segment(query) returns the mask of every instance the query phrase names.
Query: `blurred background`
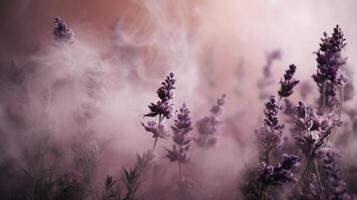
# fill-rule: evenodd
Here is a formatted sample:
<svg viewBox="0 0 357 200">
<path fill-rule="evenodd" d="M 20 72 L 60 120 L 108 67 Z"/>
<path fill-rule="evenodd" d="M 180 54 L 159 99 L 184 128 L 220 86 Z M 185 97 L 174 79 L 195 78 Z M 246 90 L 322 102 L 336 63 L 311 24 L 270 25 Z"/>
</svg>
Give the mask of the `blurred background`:
<svg viewBox="0 0 357 200">
<path fill-rule="evenodd" d="M 122 167 L 133 165 L 136 154 L 152 148 L 152 136 L 144 131 L 140 123 L 147 120 L 142 116 L 148 112 L 147 105 L 156 101 L 156 90 L 169 72 L 174 72 L 177 82 L 175 93 L 175 109 L 185 101 L 191 111 L 193 123 L 209 114 L 210 108 L 222 94 L 228 94 L 223 115 L 224 121 L 219 144 L 206 155 L 194 146 L 192 152 L 192 162 L 187 165 L 187 174 L 201 173 L 202 191 L 212 191 L 213 196 L 223 194 L 229 199 L 233 196 L 238 178 L 247 165 L 258 160 L 254 130 L 262 123 L 264 102 L 268 96 L 277 94 L 280 79 L 290 64 L 297 65 L 297 78 L 301 81 L 291 98 L 294 103 L 302 99 L 313 105 L 318 96 L 318 90 L 310 78 L 316 71 L 315 55 L 324 32 L 331 33 L 336 24 L 340 25 L 347 39 L 347 46 L 345 52 L 351 83 L 355 81 L 353 70 L 357 50 L 356 1 L 352 0 L 335 1 L 331 0 L 300 1 L 280 0 L 183 0 L 170 1 L 162 0 L 0 0 L 0 120 L 1 162 L 7 161 L 18 168 L 35 169 L 24 157 L 24 152 L 32 152 L 28 149 L 43 145 L 52 152 L 50 157 L 57 153 L 63 156 L 65 161 L 58 164 L 60 171 L 73 167 L 72 161 L 78 154 L 72 146 L 78 146 L 96 155 L 95 166 L 92 171 L 94 183 L 109 174 L 119 175 Z M 169 139 L 160 141 L 156 158 L 165 175 L 158 187 L 164 188 L 166 183 L 173 182 L 176 168 L 165 159 L 165 147 L 169 148 L 173 142 Z M 62 17 L 74 34 L 74 42 L 64 46 L 55 41 L 53 36 L 54 20 L 56 16 Z M 357 150 L 352 139 L 346 151 L 353 156 Z M 271 69 L 271 78 L 263 73 L 265 67 Z M 268 83 L 260 82 L 269 78 Z M 37 164 L 44 160 L 41 156 Z M 197 135 L 195 128 L 192 134 Z"/>
</svg>

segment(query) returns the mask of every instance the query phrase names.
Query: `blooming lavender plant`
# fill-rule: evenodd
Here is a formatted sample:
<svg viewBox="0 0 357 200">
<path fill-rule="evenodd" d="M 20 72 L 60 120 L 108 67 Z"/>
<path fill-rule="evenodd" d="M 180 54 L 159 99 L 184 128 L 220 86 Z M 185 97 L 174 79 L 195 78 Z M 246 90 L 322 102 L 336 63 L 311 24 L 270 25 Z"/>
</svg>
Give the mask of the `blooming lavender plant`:
<svg viewBox="0 0 357 200">
<path fill-rule="evenodd" d="M 278 93 L 280 97 L 281 98 L 290 96 L 293 92 L 293 88 L 300 82 L 294 78 L 293 77 L 293 76 L 296 71 L 296 66 L 292 64 L 293 65 L 290 65 L 288 70 L 285 71 L 284 77 L 280 82 L 281 87 Z"/>
<path fill-rule="evenodd" d="M 149 121 L 146 126 L 142 121 L 142 126 L 144 127 L 146 131 L 153 134 L 154 142 L 153 149 L 155 149 L 157 142 L 158 138 L 166 138 L 169 136 L 168 132 L 165 127 L 162 123 L 165 118 L 170 119 L 172 115 L 173 107 L 173 103 L 170 101 L 173 99 L 173 95 L 174 95 L 173 91 L 175 88 L 174 83 L 175 85 L 176 80 L 174 78 L 174 74 L 170 73 L 162 83 L 162 86 L 157 90 L 157 94 L 159 98 L 159 102 L 158 100 L 157 103 L 152 103 L 148 106 L 150 110 L 151 111 L 143 116 L 148 117 L 154 117 L 158 116 L 158 123 L 154 121 Z"/>
<path fill-rule="evenodd" d="M 320 94 L 320 100 L 322 108 L 321 111 L 325 114 L 327 107 L 331 110 L 336 103 L 336 95 L 338 91 L 338 88 L 342 86 L 346 82 L 346 78 L 343 73 L 342 69 L 345 64 L 346 59 L 341 54 L 343 49 L 346 45 L 346 40 L 342 31 L 338 25 L 336 25 L 331 36 L 328 36 L 326 32 L 324 34 L 321 40 L 320 47 L 316 53 L 315 51 L 317 64 L 317 71 L 313 78 L 319 88 Z M 339 101 L 342 103 L 342 94 Z"/>
<path fill-rule="evenodd" d="M 269 186 L 281 186 L 288 183 L 296 181 L 296 177 L 292 170 L 300 165 L 300 158 L 294 155 L 284 154 L 281 163 L 278 163 L 276 166 L 270 165 L 264 162 L 261 163 L 261 166 L 255 178 L 248 180 L 247 184 L 243 188 L 246 196 L 250 196 L 253 199 L 274 199 L 272 195 L 269 191 Z"/>
<path fill-rule="evenodd" d="M 210 147 L 214 146 L 217 142 L 217 134 L 219 134 L 222 123 L 221 114 L 222 116 L 223 108 L 225 101 L 226 95 L 224 94 L 219 98 L 217 99 L 217 103 L 210 109 L 211 115 L 203 118 L 196 123 L 197 129 L 199 133 L 199 137 L 194 139 L 197 145 L 203 148 Z"/>
<path fill-rule="evenodd" d="M 261 156 L 263 161 L 269 164 L 270 162 L 270 152 L 275 148 L 281 145 L 284 139 L 285 135 L 283 130 L 284 126 L 283 124 L 279 124 L 279 121 L 278 116 L 281 108 L 279 106 L 277 101 L 274 96 L 271 96 L 267 103 L 265 103 L 265 112 L 264 110 L 265 117 L 264 122 L 264 126 L 257 130 L 256 129 L 256 134 L 259 141 L 263 146 L 264 150 Z"/>
<path fill-rule="evenodd" d="M 338 166 L 337 155 L 335 152 L 329 151 L 325 153 L 323 161 L 323 168 L 324 168 L 327 179 L 329 191 L 329 199 L 334 200 L 350 200 L 355 199 L 357 198 L 353 196 L 348 193 L 346 189 L 346 183 L 343 181 L 340 168 Z"/>
<path fill-rule="evenodd" d="M 192 139 L 191 135 L 189 133 L 193 128 L 192 129 L 192 124 L 190 114 L 190 112 L 187 107 L 186 104 L 183 104 L 179 111 L 177 115 L 177 119 L 175 121 L 175 125 L 171 127 L 173 132 L 173 136 L 172 137 L 175 144 L 174 144 L 172 149 L 167 149 L 167 158 L 172 162 L 173 162 L 177 161 L 179 165 L 179 174 L 180 180 L 182 179 L 181 166 L 181 165 L 190 161 L 189 155 L 189 151 Z"/>
<path fill-rule="evenodd" d="M 67 41 L 65 42 L 72 41 L 70 40 L 74 38 L 72 38 L 74 34 L 73 33 L 65 22 L 61 17 L 57 16 L 54 20 L 55 26 L 53 32 L 55 39 L 59 41 Z"/>
</svg>

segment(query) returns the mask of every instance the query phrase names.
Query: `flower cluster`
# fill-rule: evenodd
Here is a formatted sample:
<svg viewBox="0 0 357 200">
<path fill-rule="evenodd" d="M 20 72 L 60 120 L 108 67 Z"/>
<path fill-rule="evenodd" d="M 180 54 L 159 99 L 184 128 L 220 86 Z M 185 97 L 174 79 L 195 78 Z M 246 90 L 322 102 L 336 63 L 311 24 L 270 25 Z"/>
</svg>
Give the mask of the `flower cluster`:
<svg viewBox="0 0 357 200">
<path fill-rule="evenodd" d="M 282 162 L 278 164 L 278 165 L 274 167 L 263 162 L 259 178 L 258 179 L 259 182 L 263 183 L 263 185 L 282 185 L 289 182 L 294 182 L 296 179 L 292 171 L 293 167 L 296 167 L 300 165 L 299 158 L 298 156 L 285 154 L 284 153 Z"/>
<path fill-rule="evenodd" d="M 156 103 L 152 103 L 148 106 L 150 110 L 151 111 L 143 116 L 150 117 L 154 117 L 158 116 L 160 117 L 160 121 L 164 119 L 165 118 L 170 119 L 172 115 L 173 107 L 173 103 L 169 102 L 173 97 L 173 91 L 175 88 L 174 83 L 175 85 L 176 80 L 174 79 L 174 75 L 175 74 L 171 73 L 166 78 L 164 82 L 162 82 L 162 86 L 157 90 L 157 94 L 160 100 Z"/>
<path fill-rule="evenodd" d="M 190 114 L 190 112 L 187 107 L 186 104 L 183 104 L 179 111 L 177 115 L 177 119 L 175 121 L 175 125 L 171 127 L 173 132 L 173 136 L 172 137 L 175 144 L 173 146 L 173 150 L 167 149 L 168 154 L 167 155 L 167 156 L 171 162 L 177 161 L 180 163 L 185 163 L 189 161 L 189 154 L 190 144 L 192 140 L 192 138 L 189 133 L 193 128 L 192 129 L 192 124 Z"/>
<path fill-rule="evenodd" d="M 283 124 L 279 124 L 279 121 L 278 116 L 281 108 L 280 107 L 274 96 L 271 96 L 269 100 L 265 104 L 265 112 L 264 110 L 265 117 L 264 122 L 264 126 L 257 130 L 256 129 L 256 134 L 258 139 L 263 146 L 265 150 L 266 154 L 267 153 L 272 149 L 281 145 L 284 139 L 284 132 L 283 130 L 284 126 Z M 268 162 L 268 159 L 264 161 Z"/>
<path fill-rule="evenodd" d="M 61 41 L 69 41 L 71 40 L 73 36 L 73 32 L 70 30 L 68 26 L 65 22 L 61 17 L 57 16 L 54 21 L 55 25 L 53 32 L 55 39 Z"/>
<path fill-rule="evenodd" d="M 346 59 L 342 57 L 341 53 L 342 49 L 346 46 L 344 35 L 342 31 L 338 25 L 334 28 L 332 36 L 328 36 L 326 32 L 321 40 L 319 51 L 315 52 L 316 56 L 317 66 L 317 73 L 313 77 L 314 80 L 319 88 L 321 94 L 320 99 L 323 104 L 329 106 L 334 102 L 333 98 L 336 96 L 337 88 L 336 86 L 344 84 L 347 81 L 343 74 L 342 69 Z"/>
<path fill-rule="evenodd" d="M 323 161 L 323 167 L 325 171 L 325 173 L 327 177 L 330 194 L 329 199 L 348 200 L 356 199 L 351 196 L 351 195 L 347 193 L 346 188 L 346 183 L 343 181 L 340 168 L 339 169 L 337 159 L 337 155 L 335 152 L 329 151 L 325 154 Z"/>
<path fill-rule="evenodd" d="M 170 73 L 162 83 L 162 86 L 157 90 L 157 94 L 159 98 L 159 102 L 158 100 L 157 103 L 152 103 L 148 106 L 150 110 L 151 111 L 143 116 L 146 117 L 154 117 L 158 116 L 158 123 L 155 121 L 148 121 L 146 126 L 143 122 L 141 123 L 147 132 L 152 133 L 154 139 L 155 139 L 153 148 L 155 149 L 157 142 L 158 138 L 166 138 L 170 135 L 163 124 L 162 123 L 165 118 L 170 119 L 172 115 L 173 109 L 173 103 L 170 101 L 173 99 L 175 86 L 174 86 L 176 81 L 174 78 L 174 74 Z"/>
<path fill-rule="evenodd" d="M 210 109 L 211 115 L 203 118 L 196 123 L 197 129 L 199 133 L 199 137 L 194 139 L 197 145 L 204 148 L 213 146 L 217 143 L 217 139 L 216 135 L 219 134 L 221 128 L 222 122 L 221 116 L 223 111 L 223 107 L 225 103 L 225 101 L 226 95 L 224 94 L 219 98 L 217 99 L 217 103 Z"/>
<path fill-rule="evenodd" d="M 292 64 L 293 65 L 290 65 L 288 70 L 285 71 L 284 78 L 280 82 L 281 87 L 278 93 L 281 98 L 290 96 L 293 92 L 293 88 L 300 82 L 294 78 L 293 77 L 293 76 L 296 71 L 296 66 Z"/>
<path fill-rule="evenodd" d="M 315 158 L 317 152 L 327 143 L 327 139 L 337 127 L 341 125 L 341 121 L 336 118 L 334 114 L 327 114 L 323 116 L 318 116 L 312 111 L 310 107 L 306 106 L 301 102 L 299 102 L 296 111 L 296 127 L 297 133 L 295 136 L 298 145 L 303 151 L 306 157 L 311 158 Z"/>
</svg>

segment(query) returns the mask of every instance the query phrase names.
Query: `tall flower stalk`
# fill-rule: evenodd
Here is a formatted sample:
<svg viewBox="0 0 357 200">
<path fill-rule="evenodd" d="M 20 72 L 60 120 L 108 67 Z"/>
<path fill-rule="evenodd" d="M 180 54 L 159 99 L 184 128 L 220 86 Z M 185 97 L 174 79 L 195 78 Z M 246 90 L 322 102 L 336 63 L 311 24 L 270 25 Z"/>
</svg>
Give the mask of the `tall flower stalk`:
<svg viewBox="0 0 357 200">
<path fill-rule="evenodd" d="M 319 88 L 320 96 L 319 103 L 320 101 L 320 112 L 325 113 L 332 110 L 336 103 L 336 102 L 340 102 L 340 108 L 341 110 L 343 99 L 343 86 L 347 81 L 342 69 L 345 64 L 346 59 L 342 55 L 342 51 L 346 44 L 346 40 L 342 31 L 340 27 L 336 25 L 331 36 L 328 36 L 326 32 L 323 34 L 323 38 L 321 38 L 320 48 L 315 52 L 316 56 L 317 66 L 317 71 L 313 78 Z M 340 96 L 338 100 L 337 93 L 340 88 Z"/>
<path fill-rule="evenodd" d="M 152 103 L 148 105 L 150 112 L 144 115 L 144 117 L 158 117 L 158 121 L 150 121 L 145 124 L 142 121 L 142 125 L 148 133 L 152 133 L 154 139 L 153 150 L 156 147 L 158 139 L 161 138 L 165 139 L 170 136 L 170 135 L 166 128 L 163 124 L 164 118 L 169 119 L 172 117 L 173 107 L 172 99 L 173 99 L 176 79 L 174 79 L 174 74 L 170 73 L 162 83 L 162 86 L 157 90 L 157 94 L 159 99 L 156 103 Z"/>
<path fill-rule="evenodd" d="M 226 96 L 224 93 L 219 99 L 218 97 L 216 104 L 210 109 L 211 115 L 205 117 L 198 121 L 196 124 L 197 129 L 199 133 L 199 137 L 194 139 L 197 145 L 203 148 L 211 147 L 217 144 L 217 136 L 220 132 L 220 131 L 223 121 L 221 117 L 222 114 Z"/>
<path fill-rule="evenodd" d="M 189 132 L 193 129 L 190 114 L 190 112 L 187 107 L 186 104 L 183 104 L 180 109 L 178 114 L 177 115 L 177 119 L 175 119 L 175 125 L 171 127 L 173 132 L 173 136 L 172 137 L 175 144 L 173 145 L 172 149 L 167 149 L 167 158 L 172 162 L 178 162 L 179 172 L 179 179 L 181 182 L 182 178 L 182 164 L 184 164 L 190 161 L 189 154 L 192 138 Z"/>
<path fill-rule="evenodd" d="M 261 156 L 261 160 L 268 164 L 270 163 L 270 155 L 271 151 L 281 145 L 285 137 L 283 129 L 284 129 L 284 125 L 279 123 L 279 121 L 278 116 L 281 109 L 275 97 L 271 96 L 269 100 L 265 103 L 265 112 L 264 110 L 265 117 L 264 122 L 264 126 L 259 129 L 255 132 L 257 137 L 259 141 L 263 147 L 263 150 Z"/>
</svg>

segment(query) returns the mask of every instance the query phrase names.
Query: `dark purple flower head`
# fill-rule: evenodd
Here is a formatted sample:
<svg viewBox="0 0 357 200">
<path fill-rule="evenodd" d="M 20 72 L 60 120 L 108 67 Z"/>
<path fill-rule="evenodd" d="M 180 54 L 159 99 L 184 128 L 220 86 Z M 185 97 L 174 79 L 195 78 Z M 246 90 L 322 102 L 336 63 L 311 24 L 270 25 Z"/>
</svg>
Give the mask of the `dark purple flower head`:
<svg viewBox="0 0 357 200">
<path fill-rule="evenodd" d="M 54 21 L 55 25 L 53 32 L 54 36 L 56 40 L 65 41 L 70 41 L 72 39 L 73 33 L 69 28 L 67 25 L 61 17 L 57 16 Z"/>
<path fill-rule="evenodd" d="M 157 91 L 158 96 L 162 102 L 165 102 L 171 100 L 173 97 L 173 91 L 175 88 L 174 83 L 175 85 L 176 80 L 174 78 L 174 74 L 172 73 L 170 73 L 166 78 L 164 82 L 162 82 L 162 85 Z"/>
<path fill-rule="evenodd" d="M 293 76 L 296 70 L 296 66 L 292 64 L 293 65 L 290 65 L 288 70 L 286 70 L 284 77 L 285 78 L 280 81 L 281 86 L 280 91 L 279 89 L 278 93 L 281 98 L 283 97 L 287 97 L 289 96 L 293 93 L 293 89 L 299 82 L 299 81 L 294 79 Z"/>
<path fill-rule="evenodd" d="M 321 96 L 320 99 L 322 102 L 322 96 L 324 95 L 326 105 L 332 105 L 331 98 L 336 97 L 337 90 L 336 86 L 345 83 L 346 79 L 343 75 L 342 68 L 345 63 L 345 58 L 341 54 L 343 49 L 346 45 L 345 39 L 342 31 L 337 24 L 335 28 L 334 28 L 332 36 L 328 36 L 326 32 L 321 40 L 319 51 L 315 52 L 316 56 L 317 66 L 317 73 L 313 77 L 319 88 Z"/>
<path fill-rule="evenodd" d="M 215 135 L 219 134 L 222 125 L 222 121 L 221 116 L 222 114 L 226 96 L 224 93 L 220 98 L 217 99 L 217 103 L 213 106 L 212 107 L 210 111 L 211 115 L 203 118 L 196 123 L 197 129 L 199 133 L 199 137 L 194 139 L 197 144 L 198 145 L 202 147 L 209 147 L 214 146 L 217 142 L 217 136 Z"/>
<path fill-rule="evenodd" d="M 158 120 L 162 121 L 165 118 L 170 119 L 172 115 L 173 109 L 173 105 L 174 104 L 169 101 L 173 98 L 173 90 L 175 89 L 174 85 L 176 81 L 174 78 L 174 74 L 170 73 L 166 78 L 164 82 L 162 82 L 162 86 L 157 90 L 157 94 L 160 100 L 156 103 L 152 103 L 148 106 L 150 110 L 151 111 L 143 116 L 150 117 L 155 117 L 159 115 L 159 116 L 163 118 Z"/>
<path fill-rule="evenodd" d="M 285 154 L 284 153 L 282 162 L 277 165 L 277 166 L 273 167 L 272 165 L 268 165 L 263 162 L 262 165 L 260 175 L 258 179 L 258 181 L 264 184 L 265 185 L 282 185 L 289 182 L 294 182 L 296 179 L 292 171 L 293 168 L 299 166 L 300 164 L 299 160 L 300 160 L 298 156 Z"/>
<path fill-rule="evenodd" d="M 189 133 L 192 129 L 192 124 L 190 114 L 190 112 L 187 107 L 186 104 L 183 104 L 180 109 L 177 115 L 177 119 L 175 121 L 175 125 L 171 127 L 173 131 L 173 140 L 175 143 L 172 150 L 167 149 L 168 154 L 167 155 L 170 161 L 175 162 L 173 161 L 178 161 L 181 163 L 185 163 L 189 161 L 189 151 L 192 139 L 191 135 Z"/>
<path fill-rule="evenodd" d="M 340 200 L 350 200 L 354 199 L 352 196 L 347 193 L 346 188 L 346 183 L 343 181 L 340 168 L 338 167 L 337 154 L 334 152 L 328 151 L 328 153 L 327 151 L 323 160 L 323 168 L 324 168 L 328 183 L 329 191 L 329 199 Z"/>
</svg>

